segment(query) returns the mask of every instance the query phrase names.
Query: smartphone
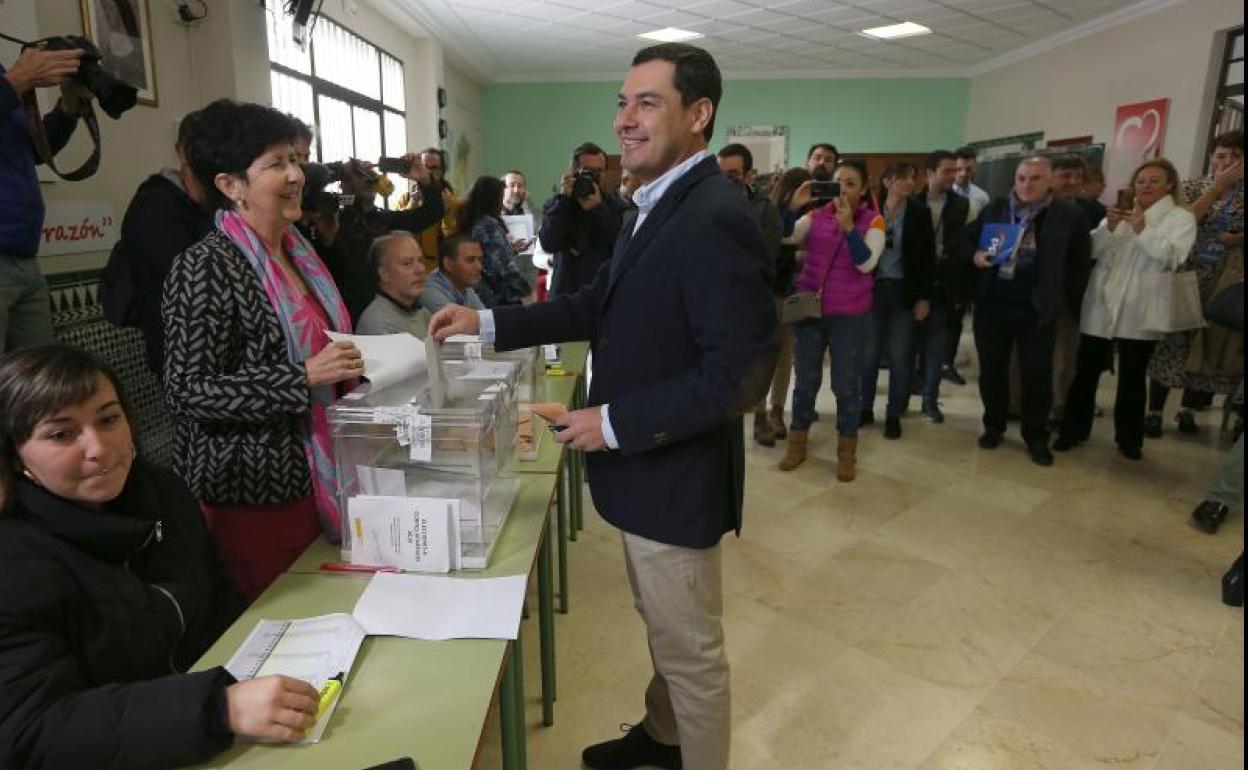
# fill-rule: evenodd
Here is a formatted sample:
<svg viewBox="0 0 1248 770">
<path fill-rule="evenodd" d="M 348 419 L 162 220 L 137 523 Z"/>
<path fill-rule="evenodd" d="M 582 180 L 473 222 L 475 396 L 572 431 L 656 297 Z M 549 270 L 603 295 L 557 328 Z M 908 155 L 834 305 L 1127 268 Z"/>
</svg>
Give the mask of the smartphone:
<svg viewBox="0 0 1248 770">
<path fill-rule="evenodd" d="M 1130 188 L 1123 188 L 1118 190 L 1116 207 L 1123 210 L 1132 210 L 1134 207 L 1134 191 Z"/>
<path fill-rule="evenodd" d="M 839 182 L 833 181 L 813 181 L 811 187 L 812 200 L 827 201 L 834 200 L 840 197 L 841 191 Z"/>
<path fill-rule="evenodd" d="M 382 173 L 405 174 L 409 171 L 409 163 L 401 158 L 386 157 L 382 156 L 378 161 L 375 168 Z"/>
</svg>

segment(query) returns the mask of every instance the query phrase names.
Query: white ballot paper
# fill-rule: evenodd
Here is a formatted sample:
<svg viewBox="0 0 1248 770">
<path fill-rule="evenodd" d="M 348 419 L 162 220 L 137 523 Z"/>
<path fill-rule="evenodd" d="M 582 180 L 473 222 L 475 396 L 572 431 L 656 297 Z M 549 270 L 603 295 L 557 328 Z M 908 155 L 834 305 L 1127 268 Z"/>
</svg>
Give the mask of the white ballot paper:
<svg viewBox="0 0 1248 770">
<path fill-rule="evenodd" d="M 399 636 L 416 639 L 437 640 L 468 638 L 516 639 L 527 582 L 525 574 L 496 578 L 468 579 L 387 573 L 376 573 L 353 610 L 354 619 L 370 634 Z"/>
<path fill-rule="evenodd" d="M 342 674 L 344 686 L 366 632 L 350 614 L 337 613 L 295 620 L 261 620 L 224 667 L 239 681 L 275 674 L 279 674 L 306 681 L 319 691 L 329 679 Z M 336 698 L 299 743 L 318 743 L 342 695 Z"/>
<path fill-rule="evenodd" d="M 385 335 L 353 335 L 326 331 L 331 340 L 352 342 L 359 350 L 364 362 L 364 375 L 372 384 L 373 391 L 379 390 L 406 379 L 422 371 L 426 365 L 426 346 L 415 336 L 404 333 Z"/>
<path fill-rule="evenodd" d="M 431 407 L 436 409 L 441 408 L 445 402 L 446 392 L 441 363 L 441 354 L 438 343 L 432 334 L 428 334 L 424 342 L 424 360 L 428 369 L 431 394 Z"/>
<path fill-rule="evenodd" d="M 481 360 L 474 363 L 468 371 L 460 376 L 462 380 L 498 380 L 506 378 L 518 363 L 511 361 L 491 361 Z"/>
<path fill-rule="evenodd" d="M 348 499 L 348 514 L 351 530 L 351 559 L 354 564 L 394 567 L 412 571 L 446 573 L 455 566 L 455 557 L 458 553 L 458 524 L 460 501 L 456 499 L 396 496 L 355 496 Z"/>
</svg>

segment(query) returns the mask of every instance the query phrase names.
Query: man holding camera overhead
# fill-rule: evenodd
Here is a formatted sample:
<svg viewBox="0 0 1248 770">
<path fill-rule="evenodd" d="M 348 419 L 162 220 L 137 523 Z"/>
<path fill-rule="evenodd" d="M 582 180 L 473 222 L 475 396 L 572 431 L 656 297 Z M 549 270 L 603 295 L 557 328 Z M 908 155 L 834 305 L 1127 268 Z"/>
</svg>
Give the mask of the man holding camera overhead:
<svg viewBox="0 0 1248 770">
<path fill-rule="evenodd" d="M 602 147 L 587 141 L 574 149 L 572 168 L 562 177 L 559 191 L 545 203 L 539 237 L 542 248 L 554 256 L 552 296 L 575 294 L 582 286 L 592 283 L 599 267 L 610 260 L 621 225 L 621 212 L 627 207 L 613 191 L 604 190 L 602 180 L 607 164 L 607 156 Z"/>
<path fill-rule="evenodd" d="M 0 353 L 19 347 L 54 342 L 47 285 L 36 260 L 45 209 L 36 173 L 37 155 L 29 135 L 22 102 L 25 95 L 37 88 L 61 86 L 64 98 L 43 120 L 53 154 L 64 147 L 77 125 L 76 103 L 83 91 L 71 82 L 78 70 L 83 50 L 25 49 L 9 70 L 0 64 Z"/>
<path fill-rule="evenodd" d="M 338 213 L 336 228 L 318 227 L 317 248 L 335 280 L 354 324 L 373 299 L 376 291 L 376 276 L 369 263 L 368 252 L 374 239 L 395 230 L 418 233 L 443 219 L 445 210 L 440 187 L 415 153 L 392 161 L 406 170 L 401 172 L 406 179 L 416 182 L 421 192 L 421 206 L 405 210 L 382 210 L 375 205 L 379 180 L 384 179 L 370 163 L 354 159 L 341 164 L 332 164 L 328 167 L 337 172 L 343 195 L 353 195 L 355 199 Z M 393 170 L 388 167 L 378 170 L 388 172 Z"/>
</svg>

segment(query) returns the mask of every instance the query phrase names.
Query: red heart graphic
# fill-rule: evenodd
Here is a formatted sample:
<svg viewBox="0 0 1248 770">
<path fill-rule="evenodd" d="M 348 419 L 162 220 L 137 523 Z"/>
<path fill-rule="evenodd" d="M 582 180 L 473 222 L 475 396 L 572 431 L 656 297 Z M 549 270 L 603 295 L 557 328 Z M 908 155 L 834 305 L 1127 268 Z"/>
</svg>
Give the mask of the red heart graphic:
<svg viewBox="0 0 1248 770">
<path fill-rule="evenodd" d="M 1161 118 L 1156 109 L 1150 108 L 1140 115 L 1134 115 L 1121 122 L 1116 139 L 1116 148 L 1126 156 L 1135 157 L 1146 157 L 1155 146 L 1160 134 Z"/>
</svg>

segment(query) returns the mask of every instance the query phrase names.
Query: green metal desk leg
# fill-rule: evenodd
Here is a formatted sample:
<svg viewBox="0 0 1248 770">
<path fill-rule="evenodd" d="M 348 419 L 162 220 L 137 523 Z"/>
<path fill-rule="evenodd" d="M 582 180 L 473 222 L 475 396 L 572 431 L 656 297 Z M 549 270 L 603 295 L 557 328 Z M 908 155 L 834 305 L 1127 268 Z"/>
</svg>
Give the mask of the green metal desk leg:
<svg viewBox="0 0 1248 770">
<path fill-rule="evenodd" d="M 500 719 L 502 736 L 503 766 L 504 770 L 526 770 L 527 760 L 524 709 L 523 680 L 523 655 L 519 634 L 517 638 L 510 643 L 509 657 L 501 686 L 500 697 Z"/>
<path fill-rule="evenodd" d="M 564 448 L 559 467 L 559 477 L 557 481 L 557 488 L 560 499 L 568 511 L 569 524 L 568 531 L 568 540 L 575 542 L 578 538 L 578 531 L 575 508 L 575 500 L 576 488 L 574 479 L 575 469 L 575 450 Z"/>
<path fill-rule="evenodd" d="M 551 726 L 554 722 L 554 703 L 556 695 L 554 624 L 553 591 L 551 575 L 551 563 L 552 551 L 550 534 L 548 528 L 544 535 L 538 558 L 539 619 L 543 726 Z"/>
<path fill-rule="evenodd" d="M 578 532 L 584 529 L 583 512 L 584 469 L 584 453 L 577 451 L 572 453 L 571 461 L 573 469 L 571 476 L 573 484 L 571 495 L 572 514 L 575 522 L 574 531 Z"/>
<path fill-rule="evenodd" d="M 567 556 L 568 556 L 567 543 L 570 536 L 567 518 L 568 512 L 565 492 L 563 486 L 564 472 L 562 466 L 557 473 L 556 486 L 556 521 L 558 548 L 559 592 L 560 600 L 559 612 L 566 615 L 569 610 L 569 588 Z"/>
</svg>

